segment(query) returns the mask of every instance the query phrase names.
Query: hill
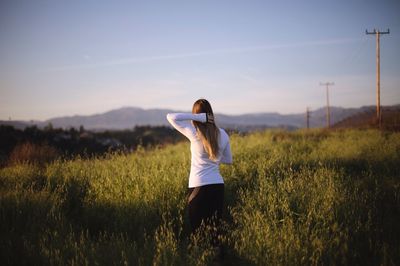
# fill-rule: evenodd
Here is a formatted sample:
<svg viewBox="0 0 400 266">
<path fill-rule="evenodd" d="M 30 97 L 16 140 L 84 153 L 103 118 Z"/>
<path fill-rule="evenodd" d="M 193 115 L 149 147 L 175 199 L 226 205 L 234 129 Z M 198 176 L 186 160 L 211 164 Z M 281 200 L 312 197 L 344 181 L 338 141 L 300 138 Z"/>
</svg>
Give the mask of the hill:
<svg viewBox="0 0 400 266">
<path fill-rule="evenodd" d="M 365 108 L 359 112 L 351 116 L 350 116 L 335 124 L 334 124 L 333 128 L 378 128 L 378 121 L 376 117 L 376 111 L 375 107 L 368 107 L 370 108 Z M 388 130 L 400 131 L 400 105 L 396 105 L 394 106 L 382 107 L 381 111 L 382 113 L 382 128 Z"/>
</svg>

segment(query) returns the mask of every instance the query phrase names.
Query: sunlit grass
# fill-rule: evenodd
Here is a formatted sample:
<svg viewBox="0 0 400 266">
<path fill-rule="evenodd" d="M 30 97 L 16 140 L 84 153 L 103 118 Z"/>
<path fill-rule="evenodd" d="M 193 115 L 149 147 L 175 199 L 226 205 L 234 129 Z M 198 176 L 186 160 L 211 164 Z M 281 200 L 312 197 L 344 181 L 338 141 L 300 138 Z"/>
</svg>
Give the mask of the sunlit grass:
<svg viewBox="0 0 400 266">
<path fill-rule="evenodd" d="M 225 180 L 225 194 L 224 233 L 222 237 L 226 252 L 224 264 L 259 265 L 378 264 L 400 264 L 400 243 L 400 134 L 375 131 L 346 131 L 332 132 L 313 130 L 290 133 L 283 131 L 267 131 L 244 136 L 234 135 L 230 138 L 235 163 L 231 166 L 223 166 L 221 170 Z M 149 150 L 139 150 L 131 155 L 112 154 L 94 159 L 59 160 L 46 164 L 17 164 L 0 170 L 0 202 L 1 264 L 102 265 L 198 265 L 211 264 L 216 253 L 207 243 L 207 237 L 201 234 L 189 237 L 189 226 L 186 213 L 187 186 L 190 163 L 189 144 L 185 143 Z"/>
</svg>

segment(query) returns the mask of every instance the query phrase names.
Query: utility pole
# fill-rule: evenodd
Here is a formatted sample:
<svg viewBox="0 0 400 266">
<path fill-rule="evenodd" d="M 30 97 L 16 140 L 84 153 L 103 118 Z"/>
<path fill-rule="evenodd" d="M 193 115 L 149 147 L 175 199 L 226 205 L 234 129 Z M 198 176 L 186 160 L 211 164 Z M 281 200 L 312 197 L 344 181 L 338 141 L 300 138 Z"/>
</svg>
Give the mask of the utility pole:
<svg viewBox="0 0 400 266">
<path fill-rule="evenodd" d="M 306 121 L 307 129 L 309 129 L 309 125 L 310 115 L 309 107 L 307 107 L 306 110 Z"/>
<path fill-rule="evenodd" d="M 329 86 L 334 85 L 334 82 L 330 82 L 322 83 L 320 81 L 320 86 L 326 86 L 326 96 L 327 104 L 326 108 L 327 124 L 327 128 L 330 128 L 331 123 L 330 122 L 330 113 L 329 96 Z"/>
<path fill-rule="evenodd" d="M 379 126 L 380 129 L 381 127 L 381 120 L 382 120 L 380 104 L 380 35 L 383 34 L 390 34 L 390 30 L 385 31 L 385 33 L 375 29 L 371 32 L 370 33 L 367 29 L 365 34 L 370 35 L 375 35 L 376 37 L 376 100 L 377 118 Z"/>
</svg>

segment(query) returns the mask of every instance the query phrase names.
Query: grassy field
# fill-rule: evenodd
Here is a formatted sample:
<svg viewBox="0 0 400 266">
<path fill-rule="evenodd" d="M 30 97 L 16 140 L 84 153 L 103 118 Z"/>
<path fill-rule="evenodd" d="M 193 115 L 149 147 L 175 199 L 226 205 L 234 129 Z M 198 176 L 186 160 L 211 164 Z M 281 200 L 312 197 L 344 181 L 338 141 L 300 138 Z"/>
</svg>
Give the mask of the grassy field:
<svg viewBox="0 0 400 266">
<path fill-rule="evenodd" d="M 222 167 L 226 191 L 225 195 L 224 232 L 222 239 L 227 253 L 223 265 L 328 265 L 335 264 L 358 265 L 400 265 L 400 134 L 375 131 L 344 131 L 330 132 L 313 130 L 296 132 L 270 131 L 243 136 L 231 136 L 234 165 Z M 213 264 L 214 251 L 207 246 L 208 238 L 201 235 L 189 237 L 189 226 L 186 213 L 187 180 L 190 162 L 189 144 L 185 142 L 177 145 L 138 151 L 130 155 L 110 154 L 101 158 L 86 160 L 78 158 L 66 161 L 60 160 L 45 164 L 19 164 L 0 169 L 0 264 L 69 265 L 202 265 Z"/>
</svg>

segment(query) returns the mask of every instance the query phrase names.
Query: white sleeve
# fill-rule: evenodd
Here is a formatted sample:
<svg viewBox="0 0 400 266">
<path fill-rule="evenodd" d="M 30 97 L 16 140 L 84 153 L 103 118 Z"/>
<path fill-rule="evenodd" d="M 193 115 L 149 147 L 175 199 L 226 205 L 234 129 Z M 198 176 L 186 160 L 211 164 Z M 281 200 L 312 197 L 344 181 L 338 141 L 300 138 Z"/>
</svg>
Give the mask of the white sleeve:
<svg viewBox="0 0 400 266">
<path fill-rule="evenodd" d="M 188 113 L 171 113 L 167 114 L 167 119 L 170 124 L 177 130 L 185 136 L 190 140 L 194 138 L 196 134 L 196 130 L 191 121 L 206 122 L 207 118 L 205 113 L 196 114 Z"/>
<path fill-rule="evenodd" d="M 220 162 L 226 164 L 232 164 L 233 161 L 230 147 L 230 143 L 228 139 L 228 142 L 224 150 L 222 155 L 221 160 Z"/>
</svg>

